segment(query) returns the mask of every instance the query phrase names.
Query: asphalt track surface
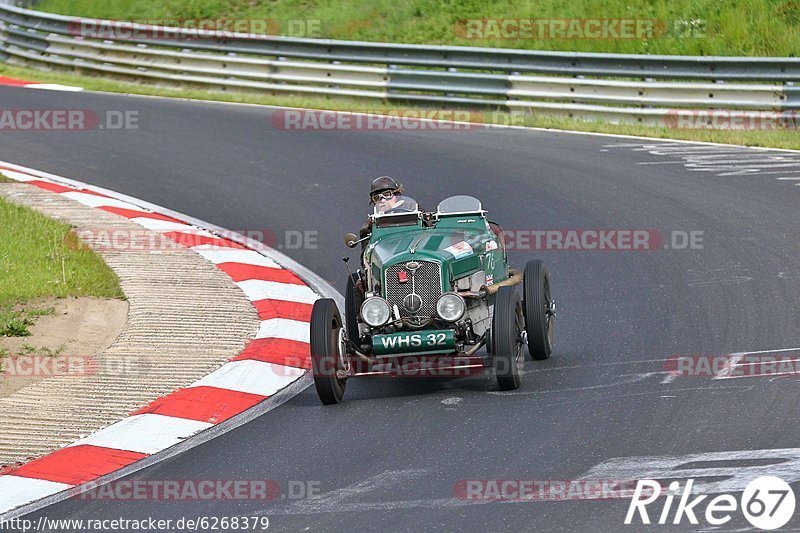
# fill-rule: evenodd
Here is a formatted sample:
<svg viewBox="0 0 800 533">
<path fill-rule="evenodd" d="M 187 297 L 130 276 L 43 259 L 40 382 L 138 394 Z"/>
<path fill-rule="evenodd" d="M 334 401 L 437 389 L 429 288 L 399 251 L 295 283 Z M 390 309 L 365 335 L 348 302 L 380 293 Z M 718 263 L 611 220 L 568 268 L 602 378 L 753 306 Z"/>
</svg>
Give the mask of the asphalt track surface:
<svg viewBox="0 0 800 533">
<path fill-rule="evenodd" d="M 0 159 L 81 180 L 153 202 L 230 229 L 316 232 L 317 246 L 282 250 L 341 289 L 344 279 L 342 234 L 359 228 L 365 218 L 369 180 L 386 173 L 406 183 L 406 192 L 429 209 L 449 194 L 474 194 L 506 229 L 648 229 L 704 232 L 702 250 L 613 251 L 513 250 L 509 257 L 518 266 L 531 257 L 542 257 L 549 267 L 558 310 L 555 353 L 548 362 L 526 362 L 523 386 L 517 392 L 499 392 L 491 375 L 453 381 L 433 379 L 366 379 L 350 381 L 343 405 L 320 406 L 313 387 L 261 418 L 187 452 L 133 475 L 137 480 L 266 479 L 316 482 L 320 494 L 316 499 L 264 501 L 66 501 L 33 514 L 53 518 L 164 518 L 261 515 L 270 517 L 272 531 L 487 530 L 616 530 L 622 527 L 628 501 L 615 499 L 523 502 L 466 502 L 453 493 L 458 480 L 512 479 L 561 480 L 596 477 L 591 470 L 608 459 L 759 450 L 756 460 L 728 464 L 741 473 L 756 464 L 772 464 L 768 471 L 794 482 L 792 462 L 771 461 L 769 450 L 797 447 L 799 409 L 796 377 L 724 379 L 689 377 L 667 378 L 663 361 L 674 354 L 721 354 L 800 347 L 797 313 L 800 296 L 800 234 L 796 231 L 799 188 L 775 175 L 733 175 L 690 171 L 674 157 L 660 157 L 622 145 L 641 141 L 564 133 L 514 130 L 442 131 L 282 131 L 271 126 L 271 109 L 112 96 L 0 88 L 0 107 L 7 109 L 51 109 L 136 110 L 142 122 L 137 130 L 74 132 L 0 132 Z M 721 530 L 749 527 L 738 515 Z M 655 529 L 689 530 L 685 517 L 682 525 Z M 606 479 L 621 475 L 612 469 L 601 473 Z"/>
</svg>

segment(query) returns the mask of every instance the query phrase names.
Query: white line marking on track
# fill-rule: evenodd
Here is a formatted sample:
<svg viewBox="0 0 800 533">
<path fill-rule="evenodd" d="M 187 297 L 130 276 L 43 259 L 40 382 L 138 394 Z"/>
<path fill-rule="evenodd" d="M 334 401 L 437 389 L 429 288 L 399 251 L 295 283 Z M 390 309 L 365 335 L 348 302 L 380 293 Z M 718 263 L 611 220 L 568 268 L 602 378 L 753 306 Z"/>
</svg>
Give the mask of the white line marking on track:
<svg viewBox="0 0 800 533">
<path fill-rule="evenodd" d="M 739 352 L 731 355 L 753 355 L 758 354 L 777 353 L 781 353 L 795 351 L 800 351 L 800 347 L 793 348 L 777 349 L 767 350 L 753 351 L 743 352 Z"/>
<path fill-rule="evenodd" d="M 60 84 L 41 83 L 37 84 L 31 84 L 25 85 L 26 88 L 42 90 L 46 90 L 68 92 L 81 92 L 84 90 L 82 87 L 62 85 Z"/>
<path fill-rule="evenodd" d="M 730 451 L 688 454 L 681 456 L 648 456 L 611 458 L 593 467 L 575 481 L 655 479 L 696 478 L 694 493 L 715 494 L 741 491 L 754 477 L 779 473 L 790 482 L 800 479 L 800 448 Z M 495 505 L 545 503 L 549 501 L 534 498 L 501 500 L 456 498 L 430 498 L 411 500 L 355 502 L 347 500 L 394 486 L 400 481 L 406 487 L 426 470 L 412 471 L 386 472 L 346 487 L 315 497 L 293 503 L 283 503 L 257 512 L 258 515 L 290 515 L 368 512 L 421 508 L 440 509 L 489 504 Z M 608 497 L 601 491 L 585 491 L 580 500 L 588 500 Z M 768 461 L 752 466 L 731 466 L 730 461 L 754 461 Z M 622 496 L 632 496 L 631 491 L 621 491 Z M 717 480 L 712 477 L 716 476 L 724 478 Z"/>
<path fill-rule="evenodd" d="M 696 478 L 693 494 L 711 494 L 740 492 L 754 479 L 763 475 L 778 475 L 788 483 L 793 483 L 800 480 L 800 448 L 786 448 L 784 449 L 738 450 L 670 456 L 641 456 L 612 458 L 597 465 L 583 475 L 580 479 L 630 479 L 683 479 Z M 745 462 L 754 462 L 750 465 L 733 464 L 738 461 Z"/>
<path fill-rule="evenodd" d="M 712 395 L 721 393 L 725 394 L 734 393 L 740 394 L 752 390 L 754 385 L 749 385 L 745 386 L 738 386 L 716 387 L 711 386 L 699 387 L 692 387 L 671 389 L 667 392 L 696 392 L 700 391 L 707 392 Z M 581 400 L 585 402 L 595 401 L 602 402 L 617 400 L 624 398 L 628 398 L 653 395 L 659 393 L 655 389 L 642 392 L 629 392 L 611 395 L 595 395 Z M 558 401 L 563 403 L 563 400 Z"/>
<path fill-rule="evenodd" d="M 693 159 L 686 163 L 686 167 L 690 170 L 715 171 L 719 169 L 735 169 L 746 163 L 761 163 L 762 161 L 755 159 L 742 159 L 720 160 L 706 161 Z M 760 173 L 761 169 L 766 168 L 778 168 L 795 167 L 800 166 L 800 162 L 793 161 L 789 162 L 774 162 L 769 164 L 757 165 L 752 168 L 745 168 L 740 170 L 740 172 L 753 173 Z"/>
<path fill-rule="evenodd" d="M 622 361 L 614 361 L 594 363 L 590 363 L 578 365 L 560 366 L 556 366 L 547 368 L 535 369 L 533 372 L 535 373 L 566 370 L 571 369 L 584 369 L 597 366 L 628 365 L 648 363 L 663 363 L 666 359 L 650 359 L 646 360 Z"/>
<path fill-rule="evenodd" d="M 675 380 L 678 376 L 678 374 L 673 372 L 668 372 L 666 376 L 664 377 L 660 383 L 661 384 L 668 384 Z"/>
<path fill-rule="evenodd" d="M 795 151 L 778 151 L 761 148 L 742 147 L 727 145 L 691 145 L 679 144 L 674 142 L 657 142 L 636 144 L 626 143 L 615 145 L 604 145 L 603 149 L 618 148 L 625 148 L 635 152 L 646 152 L 651 155 L 669 158 L 668 160 L 644 161 L 636 162 L 637 165 L 660 165 L 683 164 L 686 170 L 692 172 L 711 172 L 721 177 L 778 174 L 783 176 L 787 174 L 800 173 L 800 170 L 793 170 L 794 167 L 800 167 L 800 162 Z"/>
<path fill-rule="evenodd" d="M 684 164 L 684 162 L 682 161 L 657 161 L 653 162 L 636 162 L 637 165 L 659 165 L 680 164 Z"/>
<path fill-rule="evenodd" d="M 0 174 L 6 175 L 7 177 L 16 181 L 25 182 L 30 181 L 39 180 L 40 178 L 26 174 L 10 170 L 0 170 Z"/>
<path fill-rule="evenodd" d="M 694 287 L 699 287 L 716 285 L 725 284 L 734 284 L 747 282 L 752 280 L 754 278 L 743 276 L 739 277 L 735 277 L 723 279 L 701 281 L 689 282 L 687 286 Z"/>
<path fill-rule="evenodd" d="M 732 355 L 725 363 L 722 368 L 719 372 L 713 379 L 724 379 L 731 374 L 736 364 L 744 357 L 745 353 L 738 353 Z"/>
<path fill-rule="evenodd" d="M 663 372 L 651 372 L 649 373 L 622 375 L 617 377 L 612 382 L 582 387 L 575 387 L 552 390 L 534 390 L 528 391 L 524 390 L 510 391 L 488 391 L 485 393 L 491 395 L 510 396 L 544 395 L 568 392 L 576 392 L 610 388 L 640 382 L 654 375 L 660 374 Z"/>
<path fill-rule="evenodd" d="M 444 399 L 439 402 L 445 405 L 456 405 L 460 404 L 463 400 L 463 398 L 457 397 L 449 397 Z"/>
<path fill-rule="evenodd" d="M 300 509 L 288 505 L 257 512 L 256 515 L 290 515 L 305 514 L 350 513 L 409 509 L 422 508 L 439 509 L 475 505 L 480 505 L 492 503 L 490 499 L 482 500 L 473 500 L 450 498 L 440 498 L 438 499 L 429 499 L 394 501 L 364 502 L 341 502 L 329 503 L 324 500 L 305 505 Z M 530 503 L 536 500 L 522 500 L 513 502 L 502 502 L 505 503 Z"/>
<path fill-rule="evenodd" d="M 348 502 L 348 500 L 392 488 L 399 490 L 420 479 L 431 471 L 427 469 L 408 469 L 404 470 L 388 470 L 342 488 L 336 489 L 329 492 L 292 503 L 284 504 L 255 513 L 268 515 L 281 514 L 312 514 L 378 510 L 423 507 L 437 508 L 445 506 L 464 505 L 470 505 L 477 502 L 466 500 L 459 500 L 455 498 L 447 498 L 423 500 L 414 500 L 398 502 Z"/>
<path fill-rule="evenodd" d="M 713 378 L 714 380 L 733 379 L 744 376 L 733 376 L 731 375 L 742 358 L 748 355 L 753 355 L 775 353 L 780 353 L 796 351 L 800 351 L 800 348 L 785 348 L 787 349 L 765 350 L 733 353 L 731 356 L 717 375 Z"/>
<path fill-rule="evenodd" d="M 757 361 L 755 362 L 751 362 L 737 363 L 733 366 L 741 367 L 752 366 L 758 366 L 763 365 L 769 363 L 766 361 Z M 800 359 L 793 359 L 782 359 L 781 362 L 792 363 L 797 363 Z"/>
<path fill-rule="evenodd" d="M 777 171 L 772 171 L 760 172 L 759 175 L 766 175 L 783 174 L 800 173 L 800 170 L 781 170 Z"/>
</svg>

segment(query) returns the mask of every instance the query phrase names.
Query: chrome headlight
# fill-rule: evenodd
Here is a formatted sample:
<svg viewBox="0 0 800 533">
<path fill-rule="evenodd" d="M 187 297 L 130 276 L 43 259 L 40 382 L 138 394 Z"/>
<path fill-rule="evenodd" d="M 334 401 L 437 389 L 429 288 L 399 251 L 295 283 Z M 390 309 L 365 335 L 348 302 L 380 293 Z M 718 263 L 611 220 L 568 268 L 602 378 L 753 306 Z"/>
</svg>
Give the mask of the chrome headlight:
<svg viewBox="0 0 800 533">
<path fill-rule="evenodd" d="M 448 322 L 455 322 L 464 316 L 466 305 L 464 299 L 456 293 L 444 293 L 438 300 L 436 306 L 437 315 L 442 319 Z"/>
<path fill-rule="evenodd" d="M 361 316 L 365 323 L 372 327 L 378 327 L 387 323 L 390 317 L 390 308 L 388 303 L 380 297 L 370 297 L 361 305 Z"/>
</svg>

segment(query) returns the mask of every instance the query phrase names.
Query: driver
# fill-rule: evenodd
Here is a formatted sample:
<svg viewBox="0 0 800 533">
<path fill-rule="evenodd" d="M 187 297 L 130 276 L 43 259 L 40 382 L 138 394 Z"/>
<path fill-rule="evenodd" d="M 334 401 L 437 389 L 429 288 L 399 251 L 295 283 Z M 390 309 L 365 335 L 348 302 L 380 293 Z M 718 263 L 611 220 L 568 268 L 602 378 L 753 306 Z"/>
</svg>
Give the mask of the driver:
<svg viewBox="0 0 800 533">
<path fill-rule="evenodd" d="M 370 205 L 375 205 L 375 211 L 379 213 L 383 213 L 390 209 L 401 206 L 403 202 L 399 197 L 403 191 L 403 186 L 394 179 L 388 176 L 382 176 L 373 180 L 370 189 Z M 363 239 L 370 231 L 370 219 L 361 228 L 359 237 Z M 365 241 L 362 247 L 367 245 Z"/>
<path fill-rule="evenodd" d="M 370 203 L 375 206 L 375 212 L 383 214 L 389 210 L 402 206 L 404 202 L 400 197 L 404 187 L 389 176 L 382 176 L 373 180 L 370 191 Z"/>
<path fill-rule="evenodd" d="M 397 182 L 394 178 L 387 176 L 382 176 L 373 180 L 370 190 L 370 204 L 374 206 L 374 212 L 381 215 L 391 212 L 396 209 L 400 211 L 406 211 L 411 212 L 420 209 L 416 201 L 409 197 L 403 196 L 403 185 Z M 371 225 L 371 218 L 360 229 L 359 239 L 363 239 L 370 233 Z M 423 212 L 423 223 L 426 227 L 431 225 L 430 214 Z M 366 247 L 366 240 L 362 244 L 362 249 Z"/>
</svg>

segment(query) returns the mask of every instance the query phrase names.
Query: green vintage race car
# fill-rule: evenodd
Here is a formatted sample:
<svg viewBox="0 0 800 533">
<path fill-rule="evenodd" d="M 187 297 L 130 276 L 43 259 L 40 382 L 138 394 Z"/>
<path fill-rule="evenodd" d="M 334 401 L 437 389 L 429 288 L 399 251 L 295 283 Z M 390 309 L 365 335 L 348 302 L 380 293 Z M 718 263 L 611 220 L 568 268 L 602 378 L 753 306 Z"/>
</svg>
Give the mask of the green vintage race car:
<svg viewBox="0 0 800 533">
<path fill-rule="evenodd" d="M 361 239 L 352 233 L 345 236 L 347 247 L 363 246 L 361 269 L 350 275 L 346 286 L 344 320 L 333 299 L 320 299 L 313 305 L 310 327 L 310 343 L 313 375 L 318 395 L 324 404 L 340 403 L 348 378 L 366 375 L 417 375 L 459 377 L 494 367 L 499 388 L 506 391 L 520 387 L 523 363 L 523 345 L 527 343 L 530 356 L 537 361 L 548 358 L 552 352 L 555 304 L 552 298 L 548 272 L 541 260 L 530 260 L 522 271 L 510 268 L 500 226 L 488 220 L 479 200 L 469 196 L 453 196 L 442 201 L 435 212 L 422 212 L 415 200 L 400 195 L 387 210 L 385 205 L 370 216 L 370 231 Z"/>
</svg>

